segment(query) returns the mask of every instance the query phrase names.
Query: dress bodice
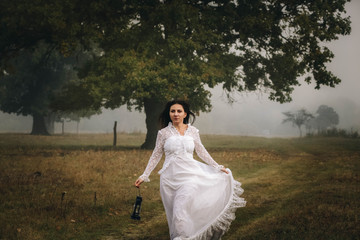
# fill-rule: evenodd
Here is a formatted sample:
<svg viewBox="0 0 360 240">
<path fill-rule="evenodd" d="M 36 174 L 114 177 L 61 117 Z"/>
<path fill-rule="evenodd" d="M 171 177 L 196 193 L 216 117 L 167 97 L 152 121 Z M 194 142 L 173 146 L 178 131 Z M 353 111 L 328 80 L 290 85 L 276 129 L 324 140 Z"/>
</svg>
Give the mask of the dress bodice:
<svg viewBox="0 0 360 240">
<path fill-rule="evenodd" d="M 219 165 L 214 161 L 201 142 L 198 129 L 193 126 L 189 124 L 187 129 L 183 135 L 180 134 L 172 124 L 171 121 L 168 126 L 160 130 L 157 135 L 156 144 L 153 152 L 150 158 L 147 166 L 144 172 L 140 177 L 142 179 L 147 182 L 150 181 L 149 176 L 154 169 L 160 161 L 163 154 L 165 151 L 165 161 L 162 168 L 159 172 L 159 175 L 166 170 L 166 169 L 173 160 L 177 158 L 182 158 L 184 157 L 192 159 L 194 150 L 195 150 L 197 155 L 205 162 L 210 165 L 218 169 L 224 168 L 220 165 Z"/>
<path fill-rule="evenodd" d="M 175 135 L 170 137 L 165 141 L 164 146 L 165 158 L 172 156 L 170 155 L 190 154 L 192 155 L 194 150 L 194 141 L 192 137 L 188 136 L 179 136 Z"/>
</svg>

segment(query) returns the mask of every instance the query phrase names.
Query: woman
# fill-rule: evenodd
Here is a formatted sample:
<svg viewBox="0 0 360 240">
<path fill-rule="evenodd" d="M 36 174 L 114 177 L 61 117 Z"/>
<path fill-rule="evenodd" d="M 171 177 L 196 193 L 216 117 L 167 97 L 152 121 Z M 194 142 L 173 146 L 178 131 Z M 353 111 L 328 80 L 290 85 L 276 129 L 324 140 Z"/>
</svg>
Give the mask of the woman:
<svg viewBox="0 0 360 240">
<path fill-rule="evenodd" d="M 241 187 L 241 183 L 233 179 L 231 171 L 216 163 L 205 149 L 201 142 L 198 131 L 194 126 L 190 125 L 189 120 L 191 115 L 195 120 L 195 115 L 190 111 L 189 106 L 186 102 L 179 100 L 169 101 L 160 117 L 162 128 L 158 133 L 156 141 L 156 145 L 144 172 L 135 182 L 135 186 L 138 187 L 144 182 L 149 182 L 149 176 L 159 162 L 165 151 L 165 161 L 162 168 L 159 172 L 160 176 L 160 191 L 167 218 L 171 240 L 219 239 L 228 230 L 231 223 L 235 218 L 235 210 L 240 207 L 244 207 L 246 203 L 243 198 L 238 197 L 244 192 Z M 201 163 L 193 158 L 193 153 L 194 149 L 199 157 L 208 164 Z"/>
</svg>

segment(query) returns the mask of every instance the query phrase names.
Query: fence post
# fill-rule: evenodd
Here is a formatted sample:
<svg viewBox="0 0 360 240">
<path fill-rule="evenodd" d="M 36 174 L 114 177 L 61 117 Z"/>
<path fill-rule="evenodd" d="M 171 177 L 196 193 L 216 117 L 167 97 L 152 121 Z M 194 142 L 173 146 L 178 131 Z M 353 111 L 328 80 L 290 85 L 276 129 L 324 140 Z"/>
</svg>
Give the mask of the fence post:
<svg viewBox="0 0 360 240">
<path fill-rule="evenodd" d="M 117 140 L 117 129 L 116 131 L 117 125 L 117 121 L 114 122 L 113 132 L 113 136 L 114 134 L 113 139 L 113 146 L 116 146 Z"/>
</svg>

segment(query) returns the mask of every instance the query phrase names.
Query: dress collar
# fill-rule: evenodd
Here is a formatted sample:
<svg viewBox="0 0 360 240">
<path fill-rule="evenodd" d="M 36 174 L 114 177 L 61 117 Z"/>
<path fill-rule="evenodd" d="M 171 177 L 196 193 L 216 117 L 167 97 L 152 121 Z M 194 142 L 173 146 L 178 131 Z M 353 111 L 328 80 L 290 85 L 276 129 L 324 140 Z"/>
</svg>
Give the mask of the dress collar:
<svg viewBox="0 0 360 240">
<path fill-rule="evenodd" d="M 172 123 L 171 120 L 168 124 L 169 127 L 174 127 L 175 128 Z M 189 123 L 185 124 L 189 126 L 188 127 L 192 125 Z"/>
<path fill-rule="evenodd" d="M 168 123 L 168 127 L 171 129 L 177 134 L 181 136 L 185 136 L 186 134 L 189 129 L 189 128 L 191 125 L 190 123 L 186 124 L 188 126 L 184 133 L 184 135 L 181 135 L 178 130 L 174 127 L 171 121 Z"/>
</svg>

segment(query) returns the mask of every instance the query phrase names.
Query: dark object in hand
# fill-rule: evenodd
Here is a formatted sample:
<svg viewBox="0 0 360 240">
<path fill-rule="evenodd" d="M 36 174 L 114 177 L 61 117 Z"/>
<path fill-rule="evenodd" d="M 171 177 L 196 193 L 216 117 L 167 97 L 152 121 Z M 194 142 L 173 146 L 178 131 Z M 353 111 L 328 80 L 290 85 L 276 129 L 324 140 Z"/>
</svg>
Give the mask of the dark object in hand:
<svg viewBox="0 0 360 240">
<path fill-rule="evenodd" d="M 140 220 L 141 216 L 140 218 L 140 213 L 142 198 L 141 196 L 137 196 L 136 199 L 134 206 L 133 212 L 131 216 L 131 219 Z"/>
</svg>

